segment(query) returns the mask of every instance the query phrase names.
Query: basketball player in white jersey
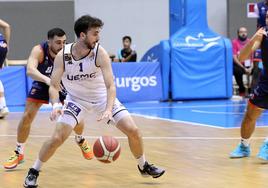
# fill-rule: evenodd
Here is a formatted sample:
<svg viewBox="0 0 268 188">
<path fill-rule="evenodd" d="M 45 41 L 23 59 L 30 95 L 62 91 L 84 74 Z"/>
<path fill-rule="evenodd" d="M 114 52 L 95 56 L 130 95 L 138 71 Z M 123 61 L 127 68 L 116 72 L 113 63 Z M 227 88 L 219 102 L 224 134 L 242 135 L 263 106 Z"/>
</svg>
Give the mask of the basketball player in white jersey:
<svg viewBox="0 0 268 188">
<path fill-rule="evenodd" d="M 56 128 L 51 138 L 44 143 L 39 153 L 39 157 L 29 171 L 24 183 L 24 187 L 37 187 L 37 179 L 42 165 L 47 162 L 57 149 L 68 138 L 75 126 L 85 119 L 90 113 L 98 115 L 97 121 L 105 120 L 107 124 L 113 124 L 125 134 L 127 135 L 130 148 L 138 163 L 138 169 L 143 176 L 150 176 L 157 178 L 164 174 L 165 170 L 156 167 L 148 163 L 145 159 L 141 134 L 127 110 L 116 98 L 116 91 L 113 79 L 113 73 L 109 56 L 103 47 L 98 44 L 100 34 L 100 30 L 104 23 L 99 19 L 86 15 L 79 18 L 75 23 L 74 29 L 77 37 L 77 42 L 66 45 L 62 51 L 58 53 L 55 59 L 53 72 L 51 78 L 51 84 L 49 90 L 51 101 L 53 105 L 53 109 L 50 116 L 51 120 L 57 120 Z M 68 93 L 64 107 L 61 109 L 58 108 L 58 101 L 61 79 Z M 59 118 L 57 119 L 58 114 Z"/>
</svg>

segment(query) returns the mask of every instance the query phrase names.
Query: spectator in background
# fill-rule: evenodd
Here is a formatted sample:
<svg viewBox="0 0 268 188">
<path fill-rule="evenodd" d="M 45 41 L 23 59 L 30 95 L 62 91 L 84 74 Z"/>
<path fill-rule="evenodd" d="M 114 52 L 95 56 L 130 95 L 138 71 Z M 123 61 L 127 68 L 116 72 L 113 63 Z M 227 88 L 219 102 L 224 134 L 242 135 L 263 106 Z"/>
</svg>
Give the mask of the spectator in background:
<svg viewBox="0 0 268 188">
<path fill-rule="evenodd" d="M 1 69 L 3 65 L 6 58 L 6 57 L 8 51 L 8 47 L 10 39 L 10 25 L 6 22 L 0 19 L 0 26 L 3 30 L 3 36 L 0 32 L 0 69 Z M 6 102 L 4 94 L 4 88 L 2 83 L 0 79 L 0 118 L 4 118 L 9 112 L 9 111 L 6 105 Z"/>
<path fill-rule="evenodd" d="M 123 44 L 123 49 L 120 50 L 118 54 L 118 59 L 115 59 L 115 61 L 122 62 L 136 62 L 137 60 L 137 54 L 135 50 L 131 49 L 131 44 L 132 40 L 130 36 L 125 36 L 122 38 Z"/>
<path fill-rule="evenodd" d="M 239 95 L 241 96 L 245 96 L 245 87 L 243 81 L 243 74 L 245 74 L 250 75 L 252 71 L 253 67 L 253 64 L 251 59 L 249 59 L 243 62 L 240 62 L 238 58 L 240 51 L 249 41 L 247 31 L 248 30 L 244 27 L 240 27 L 237 32 L 237 38 L 232 41 L 233 51 L 233 73 L 235 77 L 235 79 L 239 87 Z"/>
<path fill-rule="evenodd" d="M 257 20 L 257 29 L 261 28 L 262 27 L 266 26 L 266 22 L 265 21 L 266 17 L 266 13 L 268 9 L 268 0 L 263 0 L 265 1 L 262 1 L 256 4 L 255 7 L 255 12 L 258 19 Z"/>
</svg>

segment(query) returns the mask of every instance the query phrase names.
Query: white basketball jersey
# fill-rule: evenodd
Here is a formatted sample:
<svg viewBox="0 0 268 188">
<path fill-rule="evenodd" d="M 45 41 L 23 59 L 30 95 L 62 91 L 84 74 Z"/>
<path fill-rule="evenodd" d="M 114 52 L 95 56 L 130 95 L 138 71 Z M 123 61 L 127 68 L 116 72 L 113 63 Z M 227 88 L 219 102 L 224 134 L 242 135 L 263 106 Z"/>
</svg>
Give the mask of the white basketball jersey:
<svg viewBox="0 0 268 188">
<path fill-rule="evenodd" d="M 104 81 L 102 73 L 100 68 L 96 66 L 96 59 L 98 51 L 99 45 L 100 44 L 96 43 L 95 48 L 90 51 L 88 55 L 84 57 L 79 60 L 75 60 L 71 54 L 71 50 L 74 43 L 65 45 L 63 53 L 64 53 L 64 67 L 65 69 L 62 80 L 63 84 L 67 91 L 69 96 L 83 101 L 92 103 L 106 100 L 107 92 Z"/>
</svg>

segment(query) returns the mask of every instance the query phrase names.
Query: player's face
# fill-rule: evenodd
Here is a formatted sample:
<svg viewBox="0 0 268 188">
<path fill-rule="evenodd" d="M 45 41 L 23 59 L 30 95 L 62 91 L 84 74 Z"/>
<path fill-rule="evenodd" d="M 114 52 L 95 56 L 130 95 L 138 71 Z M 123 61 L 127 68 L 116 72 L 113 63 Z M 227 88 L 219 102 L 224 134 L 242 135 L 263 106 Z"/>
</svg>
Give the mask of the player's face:
<svg viewBox="0 0 268 188">
<path fill-rule="evenodd" d="M 130 40 L 129 39 L 125 39 L 123 42 L 123 47 L 126 49 L 130 48 L 131 44 Z"/>
<path fill-rule="evenodd" d="M 86 35 L 84 39 L 84 43 L 87 47 L 89 49 L 93 49 L 98 41 L 99 41 L 100 35 L 100 28 L 98 27 L 94 28 L 90 28 L 92 29 L 88 30 Z"/>
<path fill-rule="evenodd" d="M 49 40 L 49 46 L 52 53 L 54 53 L 55 56 L 61 49 L 62 49 L 66 42 L 66 37 L 65 35 L 63 36 L 54 36 L 54 38 Z"/>
</svg>

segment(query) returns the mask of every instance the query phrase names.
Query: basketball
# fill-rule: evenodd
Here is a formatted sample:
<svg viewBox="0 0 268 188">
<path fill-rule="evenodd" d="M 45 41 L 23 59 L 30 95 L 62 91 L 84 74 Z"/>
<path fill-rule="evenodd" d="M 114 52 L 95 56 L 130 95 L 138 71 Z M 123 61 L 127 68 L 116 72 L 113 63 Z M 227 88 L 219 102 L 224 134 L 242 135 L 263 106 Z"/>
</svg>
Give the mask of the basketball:
<svg viewBox="0 0 268 188">
<path fill-rule="evenodd" d="M 114 161 L 119 157 L 121 149 L 120 145 L 117 139 L 111 136 L 100 136 L 95 142 L 93 146 L 93 151 L 96 158 L 101 162 L 106 163 L 110 163 Z"/>
</svg>

